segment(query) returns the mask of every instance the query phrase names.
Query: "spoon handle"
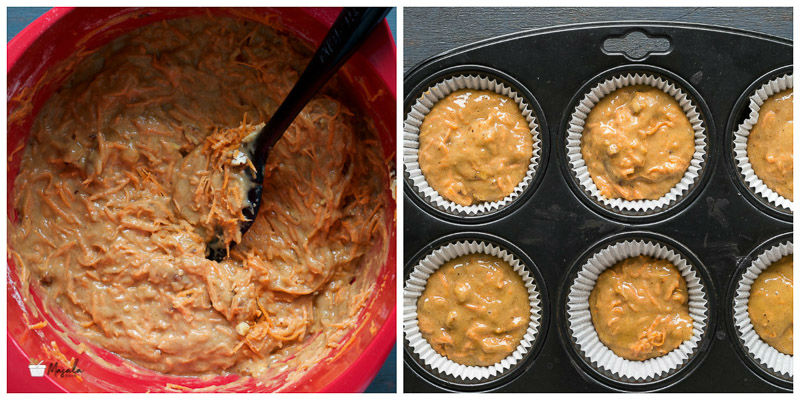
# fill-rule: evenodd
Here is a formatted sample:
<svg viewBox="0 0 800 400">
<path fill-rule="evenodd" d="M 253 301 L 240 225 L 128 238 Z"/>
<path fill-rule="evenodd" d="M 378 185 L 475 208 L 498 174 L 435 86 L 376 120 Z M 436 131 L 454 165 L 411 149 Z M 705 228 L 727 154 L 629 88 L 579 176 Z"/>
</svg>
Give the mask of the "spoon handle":
<svg viewBox="0 0 800 400">
<path fill-rule="evenodd" d="M 341 12 L 330 29 L 311 60 L 293 88 L 272 117 L 257 135 L 255 157 L 256 165 L 261 166 L 265 165 L 267 155 L 273 146 L 308 102 L 365 40 L 389 12 L 391 8 L 352 8 L 346 7 Z"/>
</svg>

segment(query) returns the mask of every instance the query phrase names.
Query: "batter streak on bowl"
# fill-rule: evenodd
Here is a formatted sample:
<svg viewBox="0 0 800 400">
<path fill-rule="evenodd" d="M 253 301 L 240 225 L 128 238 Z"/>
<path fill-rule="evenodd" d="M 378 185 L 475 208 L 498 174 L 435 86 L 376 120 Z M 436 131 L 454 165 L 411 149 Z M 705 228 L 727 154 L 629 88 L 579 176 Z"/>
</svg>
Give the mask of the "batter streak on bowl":
<svg viewBox="0 0 800 400">
<path fill-rule="evenodd" d="M 252 227 L 226 259 L 219 263 L 205 259 L 204 218 L 186 218 L 178 208 L 194 202 L 200 217 L 228 219 L 241 217 L 234 200 L 207 205 L 216 198 L 237 199 L 237 184 L 226 182 L 231 191 L 219 194 L 202 180 L 217 180 L 222 154 L 236 146 L 219 138 L 252 129 L 242 120 L 266 121 L 289 90 L 311 53 L 304 45 L 270 27 L 241 19 L 196 17 L 169 21 L 144 27 L 109 44 L 83 61 L 37 115 L 13 190 L 13 199 L 18 215 L 9 225 L 9 249 L 22 278 L 41 292 L 45 302 L 64 312 L 72 328 L 87 340 L 147 368 L 169 374 L 192 375 L 231 373 L 262 376 L 281 368 L 303 370 L 326 355 L 353 328 L 374 284 L 372 280 L 387 257 L 388 235 L 386 217 L 388 177 L 375 132 L 351 109 L 330 95 L 320 95 L 309 104 L 273 150 L 266 168 L 261 210 Z M 193 175 L 187 155 L 200 145 L 215 155 L 217 145 L 225 148 L 208 162 L 197 164 Z M 338 84 L 330 84 L 326 93 L 343 93 Z"/>
</svg>

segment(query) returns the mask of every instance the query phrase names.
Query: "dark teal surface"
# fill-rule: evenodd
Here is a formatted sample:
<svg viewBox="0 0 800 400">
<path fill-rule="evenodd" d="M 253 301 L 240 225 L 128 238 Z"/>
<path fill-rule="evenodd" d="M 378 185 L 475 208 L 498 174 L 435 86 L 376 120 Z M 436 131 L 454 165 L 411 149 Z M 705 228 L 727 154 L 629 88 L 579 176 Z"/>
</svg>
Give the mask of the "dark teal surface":
<svg viewBox="0 0 800 400">
<path fill-rule="evenodd" d="M 743 29 L 764 33 L 792 40 L 792 8 L 754 8 L 732 7 L 711 8 L 707 7 L 641 7 L 637 8 L 623 7 L 578 7 L 482 8 L 472 7 L 448 8 L 442 7 L 432 8 L 404 7 L 404 71 L 427 58 L 447 50 L 485 39 L 530 29 L 544 28 L 567 24 L 608 21 L 666 21 L 700 23 Z M 662 4 L 669 5 L 670 1 Z"/>
<path fill-rule="evenodd" d="M 27 25 L 51 8 L 46 7 L 9 7 L 7 10 L 7 41 L 9 41 Z"/>
<path fill-rule="evenodd" d="M 9 7 L 7 10 L 7 41 L 9 41 L 25 27 L 31 22 L 51 8 L 45 7 Z M 391 32 L 395 41 L 397 37 L 396 26 L 396 8 L 393 8 L 387 16 L 387 21 L 390 27 Z"/>
</svg>

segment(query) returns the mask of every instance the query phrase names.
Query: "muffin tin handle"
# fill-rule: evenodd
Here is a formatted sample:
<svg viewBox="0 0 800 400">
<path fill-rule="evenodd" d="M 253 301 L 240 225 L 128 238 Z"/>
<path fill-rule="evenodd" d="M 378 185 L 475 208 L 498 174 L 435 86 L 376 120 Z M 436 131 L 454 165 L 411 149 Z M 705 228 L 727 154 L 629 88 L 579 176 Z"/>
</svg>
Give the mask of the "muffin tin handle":
<svg viewBox="0 0 800 400">
<path fill-rule="evenodd" d="M 604 39 L 602 43 L 601 50 L 608 55 L 621 55 L 630 60 L 636 62 L 642 61 L 652 55 L 667 55 L 673 50 L 672 42 L 669 37 L 665 36 L 651 35 L 643 30 L 634 28 L 618 36 L 609 36 Z"/>
</svg>

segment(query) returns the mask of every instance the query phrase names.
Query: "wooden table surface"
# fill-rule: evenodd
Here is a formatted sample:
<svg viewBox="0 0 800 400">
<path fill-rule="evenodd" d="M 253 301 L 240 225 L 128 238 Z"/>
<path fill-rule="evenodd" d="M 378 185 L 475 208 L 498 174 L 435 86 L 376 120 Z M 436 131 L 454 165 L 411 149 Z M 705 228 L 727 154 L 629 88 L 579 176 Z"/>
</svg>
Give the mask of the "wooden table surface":
<svg viewBox="0 0 800 400">
<path fill-rule="evenodd" d="M 403 9 L 404 21 L 404 72 L 418 63 L 441 52 L 481 40 L 524 30 L 568 24 L 604 21 L 637 20 L 651 20 L 699 23 L 724 26 L 755 31 L 785 38 L 792 39 L 792 8 L 787 8 L 407 8 Z"/>
</svg>

